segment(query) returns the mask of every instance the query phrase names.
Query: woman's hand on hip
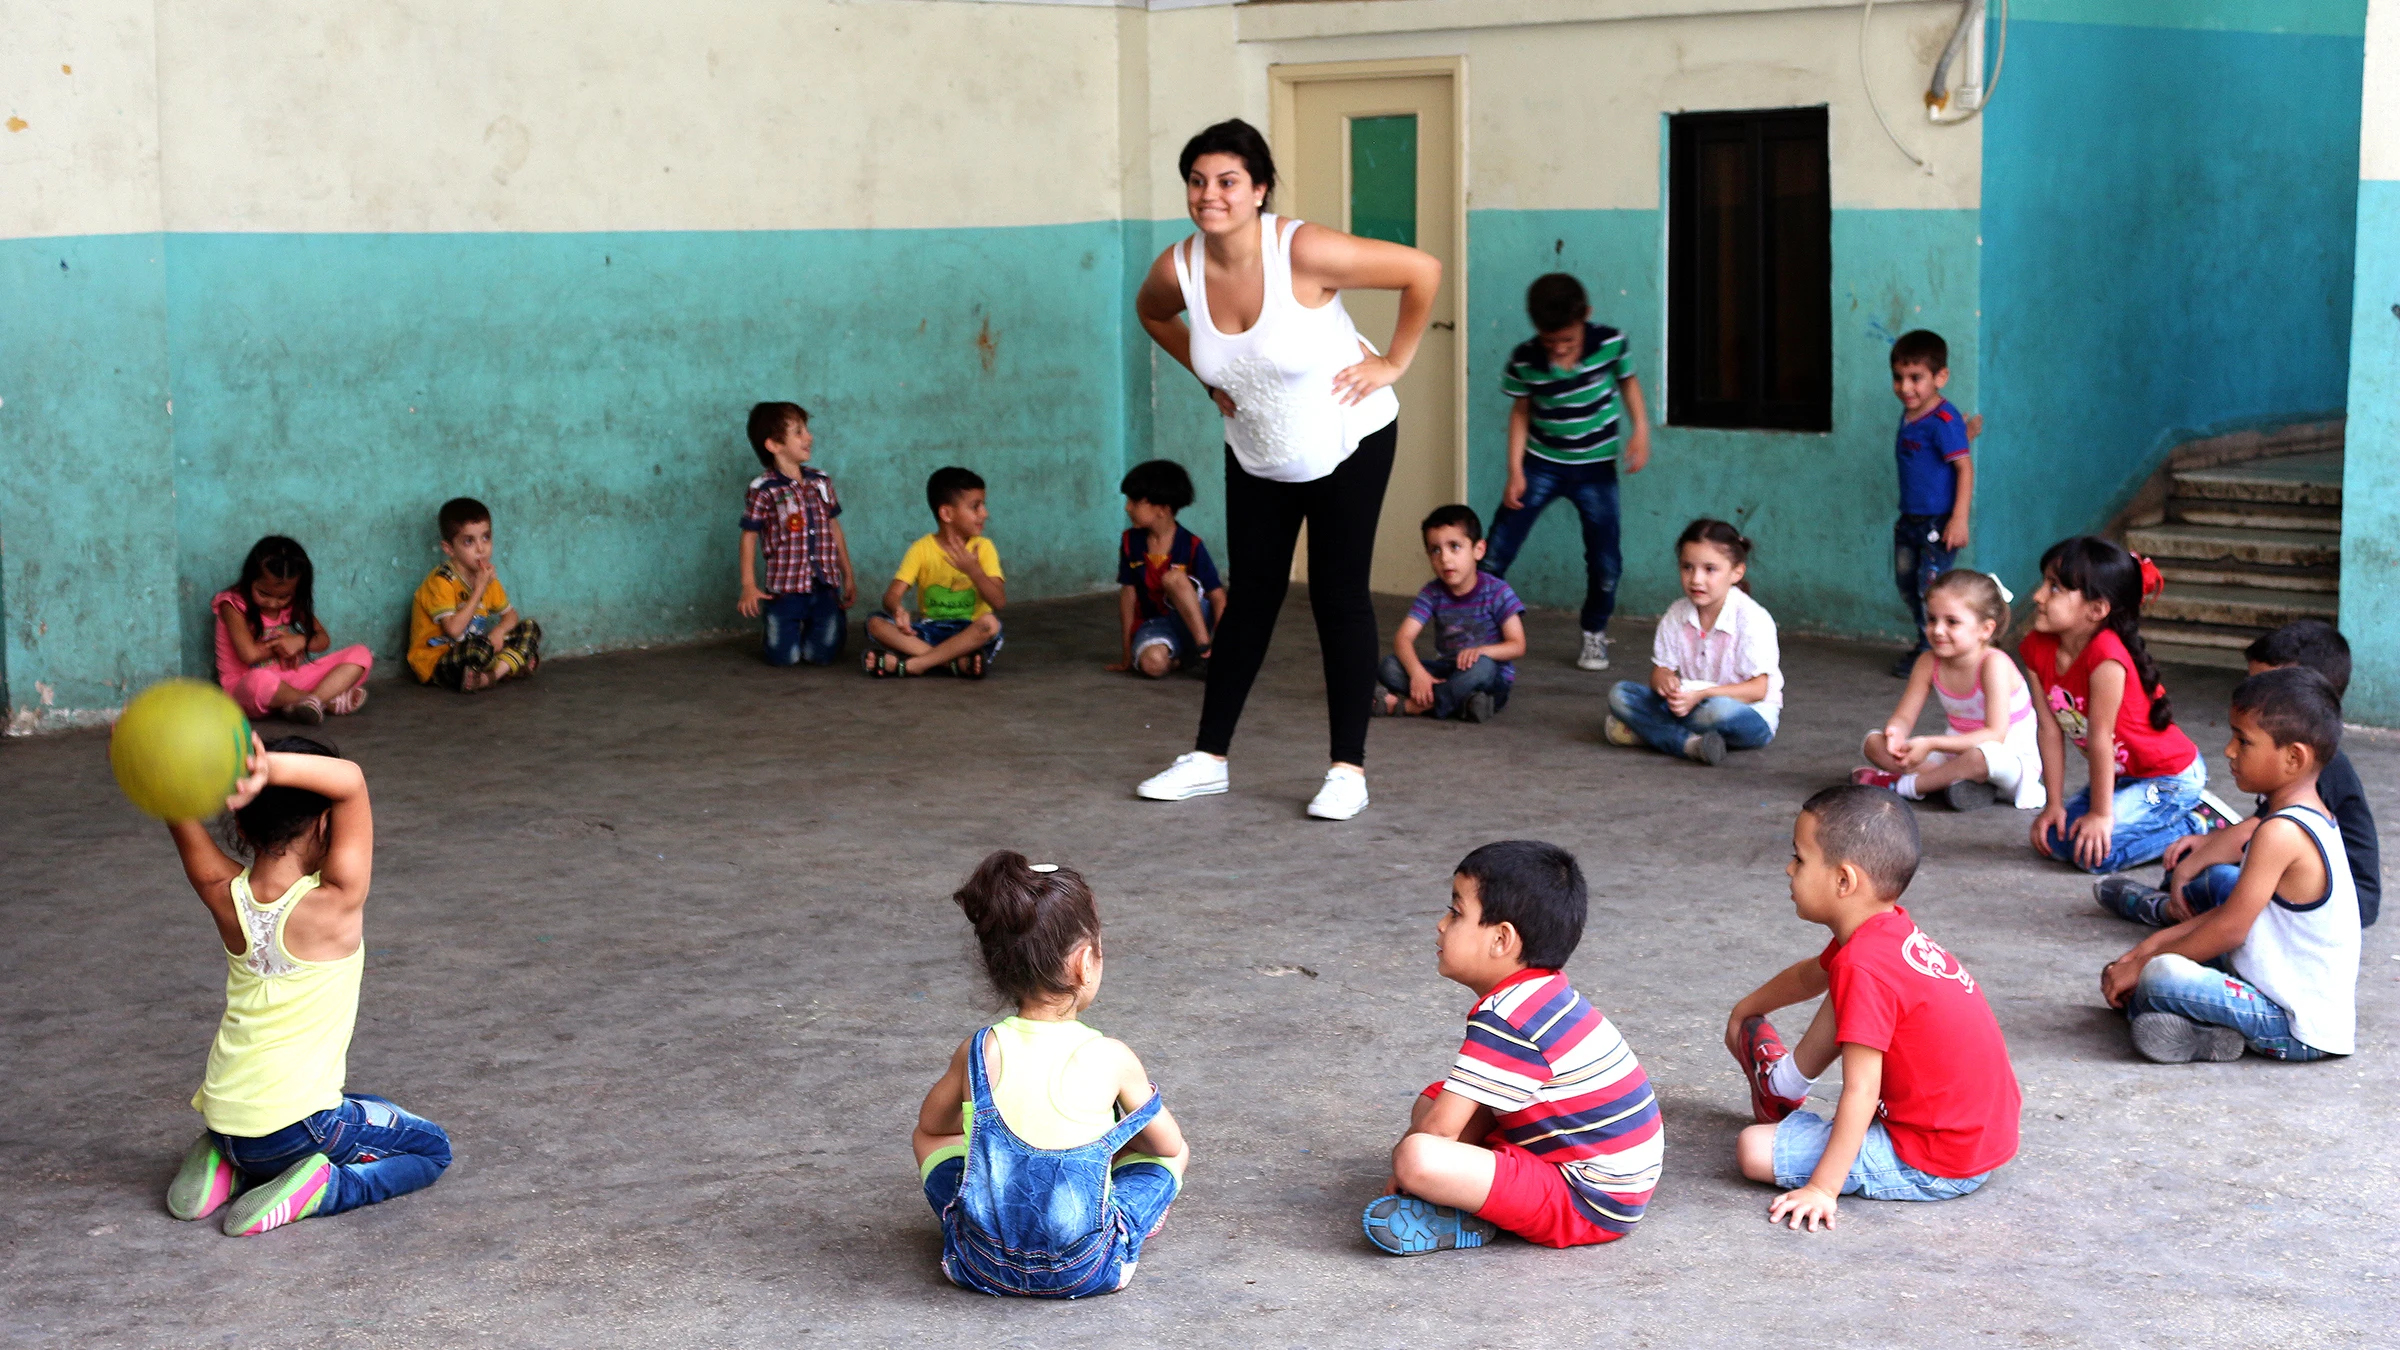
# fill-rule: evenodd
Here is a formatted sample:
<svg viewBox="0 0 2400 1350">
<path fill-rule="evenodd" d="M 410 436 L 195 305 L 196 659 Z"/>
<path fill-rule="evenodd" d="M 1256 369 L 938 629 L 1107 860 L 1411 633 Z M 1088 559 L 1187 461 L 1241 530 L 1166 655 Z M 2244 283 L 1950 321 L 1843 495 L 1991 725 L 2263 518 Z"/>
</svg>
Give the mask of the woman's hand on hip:
<svg viewBox="0 0 2400 1350">
<path fill-rule="evenodd" d="M 1346 405 L 1355 405 L 1376 391 L 1393 385 L 1406 371 L 1384 356 L 1369 353 L 1359 362 L 1336 373 L 1333 383 L 1336 399 Z"/>
</svg>

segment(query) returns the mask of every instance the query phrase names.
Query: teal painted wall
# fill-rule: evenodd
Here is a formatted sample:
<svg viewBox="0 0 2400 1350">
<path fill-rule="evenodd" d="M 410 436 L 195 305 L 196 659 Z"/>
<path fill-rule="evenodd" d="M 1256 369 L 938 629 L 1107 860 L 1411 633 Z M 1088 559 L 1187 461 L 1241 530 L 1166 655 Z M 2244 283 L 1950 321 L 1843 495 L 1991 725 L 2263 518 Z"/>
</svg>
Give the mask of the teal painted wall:
<svg viewBox="0 0 2400 1350">
<path fill-rule="evenodd" d="M 2354 24 L 2337 33 L 2274 31 L 2293 6 L 2189 0 L 2164 9 L 2181 27 L 2018 21 L 2011 24 L 2005 77 L 1984 117 L 1983 385 L 1987 427 L 1979 458 L 1980 559 L 2023 589 L 2048 543 L 2104 525 L 2177 440 L 2212 430 L 2328 414 L 2346 399 L 2363 46 Z M 2122 6 L 2054 0 L 2043 12 L 2115 15 Z M 2360 16 L 2364 6 L 2342 0 L 2315 11 Z"/>
<path fill-rule="evenodd" d="M 2340 625 L 2353 645 L 2354 673 L 2344 710 L 2349 721 L 2400 727 L 2400 181 L 2366 181 L 2358 184 L 2356 284 L 2352 315 L 2343 524 L 2343 585 Z"/>
<path fill-rule="evenodd" d="M 175 672 L 175 495 L 171 463 L 164 251 L 158 234 L 0 241 L 0 460 L 7 468 L 0 489 L 0 674 L 6 677 L 10 722 L 94 715 L 123 703 L 127 691 Z"/>
<path fill-rule="evenodd" d="M 1786 627 L 1899 638 L 1907 621 L 1890 579 L 1890 533 L 1898 495 L 1891 446 L 1899 412 L 1888 374 L 1888 346 L 1899 333 L 1921 326 L 1943 333 L 1951 348 L 1950 398 L 1968 412 L 1977 407 L 1977 217 L 1974 211 L 1836 210 L 1833 221 L 1835 430 L 1824 434 L 1662 427 L 1662 216 L 1656 211 L 1483 211 L 1469 215 L 1469 479 L 1473 506 L 1489 519 L 1505 482 L 1508 399 L 1498 391 L 1499 375 L 1512 348 L 1532 333 L 1522 305 L 1525 287 L 1545 271 L 1577 274 L 1592 297 L 1596 320 L 1626 331 L 1653 422 L 1653 457 L 1647 470 L 1619 478 L 1626 561 L 1619 606 L 1634 614 L 1659 614 L 1678 595 L 1672 540 L 1690 518 L 1710 514 L 1737 521 L 1759 546 L 1752 568 L 1753 590 Z M 1562 502 L 1547 510 L 1511 573 L 1511 582 L 1531 603 L 1573 608 L 1584 593 L 1580 533 L 1572 507 Z"/>
</svg>

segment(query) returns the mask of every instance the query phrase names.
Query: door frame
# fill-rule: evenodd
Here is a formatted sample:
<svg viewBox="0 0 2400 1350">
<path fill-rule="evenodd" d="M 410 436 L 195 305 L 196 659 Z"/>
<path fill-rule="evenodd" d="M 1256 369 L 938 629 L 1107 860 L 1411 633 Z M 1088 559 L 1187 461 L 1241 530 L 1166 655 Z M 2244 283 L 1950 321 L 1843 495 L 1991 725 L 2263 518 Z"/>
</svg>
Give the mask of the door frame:
<svg viewBox="0 0 2400 1350">
<path fill-rule="evenodd" d="M 1454 317 L 1453 408 L 1454 490 L 1457 501 L 1468 499 L 1468 285 L 1467 182 L 1466 59 L 1453 55 L 1372 60 L 1269 65 L 1270 101 L 1269 143 L 1285 179 L 1294 178 L 1300 166 L 1296 142 L 1297 91 L 1299 84 L 1354 81 L 1407 76 L 1447 76 L 1452 93 L 1453 237 L 1456 255 L 1445 270 L 1443 285 L 1451 294 Z"/>
</svg>

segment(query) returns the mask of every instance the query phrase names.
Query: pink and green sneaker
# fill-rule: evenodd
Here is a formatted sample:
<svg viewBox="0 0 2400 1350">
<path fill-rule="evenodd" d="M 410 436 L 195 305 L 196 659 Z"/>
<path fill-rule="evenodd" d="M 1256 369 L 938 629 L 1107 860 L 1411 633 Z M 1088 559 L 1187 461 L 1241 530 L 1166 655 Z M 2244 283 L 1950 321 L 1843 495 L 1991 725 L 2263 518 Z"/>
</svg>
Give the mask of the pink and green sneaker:
<svg viewBox="0 0 2400 1350">
<path fill-rule="evenodd" d="M 214 1132 L 203 1132 L 192 1144 L 167 1192 L 167 1207 L 171 1215 L 179 1220 L 192 1221 L 207 1217 L 232 1198 L 239 1185 L 238 1174 L 224 1154 Z"/>
<path fill-rule="evenodd" d="M 313 1154 L 292 1165 L 272 1181 L 246 1191 L 227 1209 L 222 1231 L 231 1236 L 255 1236 L 315 1214 L 328 1197 L 333 1181 L 333 1166 L 324 1154 Z"/>
</svg>

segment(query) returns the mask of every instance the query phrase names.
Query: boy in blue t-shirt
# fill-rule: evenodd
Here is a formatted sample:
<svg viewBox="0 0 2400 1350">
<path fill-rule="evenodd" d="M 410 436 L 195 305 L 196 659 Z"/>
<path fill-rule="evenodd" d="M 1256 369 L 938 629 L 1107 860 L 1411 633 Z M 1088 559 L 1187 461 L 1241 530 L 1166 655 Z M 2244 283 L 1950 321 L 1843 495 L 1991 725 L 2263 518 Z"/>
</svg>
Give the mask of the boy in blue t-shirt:
<svg viewBox="0 0 2400 1350">
<path fill-rule="evenodd" d="M 1227 593 L 1203 541 L 1176 521 L 1179 512 L 1192 504 L 1196 493 L 1187 472 L 1176 462 L 1161 459 L 1137 465 L 1125 475 L 1120 486 L 1132 526 L 1120 536 L 1118 576 L 1123 647 L 1120 661 L 1107 668 L 1114 671 L 1134 670 L 1154 679 L 1207 656 L 1214 626 L 1223 614 Z"/>
<path fill-rule="evenodd" d="M 1504 706 L 1513 687 L 1514 661 L 1526 653 L 1522 602 L 1502 578 L 1477 568 L 1486 551 L 1480 520 L 1470 507 L 1455 504 L 1436 508 L 1421 524 L 1424 546 L 1436 577 L 1419 592 L 1396 634 L 1393 653 L 1383 659 L 1372 711 L 1379 715 L 1410 714 L 1485 722 Z M 1430 667 L 1418 659 L 1414 640 L 1429 624 L 1434 628 L 1437 657 Z"/>
<path fill-rule="evenodd" d="M 1980 432 L 1980 418 L 1966 418 L 1941 395 L 1949 379 L 1946 344 L 1938 334 L 1916 329 L 1897 338 L 1889 357 L 1894 391 L 1904 408 L 1896 439 L 1900 506 L 1893 537 L 1895 580 L 1912 617 L 1915 645 L 1891 667 L 1894 677 L 1908 678 L 1918 655 L 1926 650 L 1924 597 L 1933 580 L 1954 566 L 1958 553 L 1968 545 L 1973 479 L 1970 442 Z"/>
</svg>

